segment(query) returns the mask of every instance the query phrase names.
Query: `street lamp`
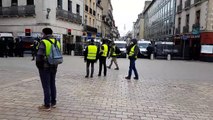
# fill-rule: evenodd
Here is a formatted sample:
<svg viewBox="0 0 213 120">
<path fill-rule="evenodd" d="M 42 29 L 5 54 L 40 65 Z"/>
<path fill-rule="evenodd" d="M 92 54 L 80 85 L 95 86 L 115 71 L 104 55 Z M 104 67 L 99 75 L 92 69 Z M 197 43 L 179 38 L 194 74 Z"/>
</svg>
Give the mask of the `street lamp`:
<svg viewBox="0 0 213 120">
<path fill-rule="evenodd" d="M 47 12 L 46 19 L 49 19 L 49 14 L 51 10 L 50 8 L 47 8 Z"/>
</svg>

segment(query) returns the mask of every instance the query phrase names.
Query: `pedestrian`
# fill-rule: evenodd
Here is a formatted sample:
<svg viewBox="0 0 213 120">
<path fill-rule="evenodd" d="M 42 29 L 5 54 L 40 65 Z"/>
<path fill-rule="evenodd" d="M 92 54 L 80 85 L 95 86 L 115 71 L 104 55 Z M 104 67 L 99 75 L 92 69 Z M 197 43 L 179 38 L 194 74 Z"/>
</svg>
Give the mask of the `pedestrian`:
<svg viewBox="0 0 213 120">
<path fill-rule="evenodd" d="M 84 55 L 84 59 L 86 63 L 86 74 L 85 78 L 88 78 L 89 76 L 89 69 L 91 63 L 91 72 L 90 77 L 93 78 L 94 68 L 94 64 L 97 60 L 98 52 L 98 47 L 94 44 L 94 40 L 92 39 L 91 38 L 90 44 L 86 47 Z"/>
<path fill-rule="evenodd" d="M 50 111 L 52 106 L 52 108 L 55 108 L 56 106 L 56 86 L 55 81 L 57 69 L 58 65 L 50 65 L 50 63 L 48 63 L 47 59 L 50 53 L 52 43 L 55 43 L 56 45 L 59 49 L 61 48 L 60 44 L 52 35 L 53 32 L 51 28 L 45 28 L 42 30 L 43 36 L 43 37 L 39 45 L 37 54 L 36 59 L 36 65 L 38 69 L 42 85 L 44 96 L 44 104 L 38 107 L 40 109 L 38 110 Z"/>
<path fill-rule="evenodd" d="M 151 54 L 155 53 L 154 52 L 154 48 L 151 43 L 150 43 L 147 48 L 147 52 L 148 58 L 152 59 L 151 58 Z"/>
<path fill-rule="evenodd" d="M 128 76 L 124 78 L 127 79 L 131 79 L 132 71 L 133 70 L 135 75 L 134 79 L 137 80 L 139 79 L 138 73 L 135 65 L 135 61 L 136 61 L 139 50 L 139 48 L 137 44 L 137 40 L 136 39 L 132 39 L 131 41 L 131 45 L 127 48 L 127 53 L 129 57 L 128 57 L 130 61 L 129 69 Z"/>
<path fill-rule="evenodd" d="M 35 57 L 37 53 L 39 42 L 38 38 L 36 41 L 35 39 L 32 45 L 32 61 L 35 60 Z"/>
<path fill-rule="evenodd" d="M 117 62 L 117 58 L 116 47 L 117 47 L 113 41 L 111 44 L 109 56 L 108 58 L 112 57 L 111 58 L 111 62 L 109 66 L 108 67 L 110 70 L 112 65 L 114 63 L 116 66 L 115 70 L 119 70 L 119 67 Z"/>
<path fill-rule="evenodd" d="M 102 42 L 102 44 L 100 48 L 99 57 L 99 72 L 98 76 L 101 76 L 102 68 L 103 65 L 104 67 L 104 75 L 105 77 L 107 73 L 106 58 L 108 55 L 108 50 L 107 39 L 103 39 Z"/>
</svg>

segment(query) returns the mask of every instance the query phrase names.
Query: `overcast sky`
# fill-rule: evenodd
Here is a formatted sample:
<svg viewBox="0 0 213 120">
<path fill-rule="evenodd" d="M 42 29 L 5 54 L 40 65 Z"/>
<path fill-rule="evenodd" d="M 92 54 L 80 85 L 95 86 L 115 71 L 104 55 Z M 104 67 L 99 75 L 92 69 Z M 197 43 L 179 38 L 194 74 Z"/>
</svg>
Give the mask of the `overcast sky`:
<svg viewBox="0 0 213 120">
<path fill-rule="evenodd" d="M 124 35 L 129 31 L 132 30 L 133 26 L 133 21 L 134 23 L 137 19 L 138 14 L 142 12 L 144 7 L 144 4 L 145 0 L 111 0 L 113 8 L 113 14 L 115 22 L 115 25 L 118 26 L 118 29 L 122 37 Z M 126 30 L 124 30 L 124 26 L 126 26 Z"/>
</svg>

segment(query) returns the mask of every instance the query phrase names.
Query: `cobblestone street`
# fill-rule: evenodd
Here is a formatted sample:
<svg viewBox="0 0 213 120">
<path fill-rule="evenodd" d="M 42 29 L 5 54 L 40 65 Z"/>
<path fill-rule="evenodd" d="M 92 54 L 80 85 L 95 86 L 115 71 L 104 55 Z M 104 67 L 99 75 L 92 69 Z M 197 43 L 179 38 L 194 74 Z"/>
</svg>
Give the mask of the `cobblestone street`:
<svg viewBox="0 0 213 120">
<path fill-rule="evenodd" d="M 117 59 L 121 70 L 108 69 L 108 73 L 106 77 L 97 77 L 98 65 L 96 63 L 94 78 L 85 79 L 85 64 L 82 57 L 65 56 L 63 64 L 59 66 L 57 77 L 57 108 L 53 109 L 49 112 L 38 111 L 37 107 L 42 104 L 43 98 L 42 88 L 34 62 L 32 62 L 30 57 L 20 58 L 0 58 L 0 119 L 3 120 L 213 120 L 213 65 L 212 63 L 189 61 L 175 61 L 138 59 L 136 63 L 140 77 L 138 81 L 134 80 L 129 80 L 123 79 L 127 74 L 129 63 L 128 59 Z"/>
</svg>

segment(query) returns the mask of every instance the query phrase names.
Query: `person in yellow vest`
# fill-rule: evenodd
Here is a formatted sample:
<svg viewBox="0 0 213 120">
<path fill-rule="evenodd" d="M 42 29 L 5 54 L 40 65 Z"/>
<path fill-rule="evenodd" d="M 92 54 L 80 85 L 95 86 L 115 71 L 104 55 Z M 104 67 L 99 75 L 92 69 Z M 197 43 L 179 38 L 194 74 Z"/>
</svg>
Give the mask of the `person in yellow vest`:
<svg viewBox="0 0 213 120">
<path fill-rule="evenodd" d="M 130 60 L 130 64 L 129 69 L 128 76 L 124 77 L 127 79 L 131 79 L 132 71 L 133 70 L 135 75 L 134 79 L 137 80 L 139 79 L 138 73 L 135 65 L 135 61 L 137 60 L 137 56 L 139 52 L 139 48 L 137 44 L 137 40 L 136 39 L 132 39 L 131 42 L 132 44 L 127 48 L 127 52 L 129 60 Z"/>
<path fill-rule="evenodd" d="M 43 37 L 39 45 L 36 57 L 36 65 L 38 69 L 42 85 L 44 96 L 44 104 L 38 107 L 39 109 L 40 110 L 49 111 L 56 106 L 56 88 L 55 81 L 57 69 L 58 66 L 56 65 L 50 65 L 47 60 L 47 58 L 50 53 L 51 47 L 52 43 L 53 43 L 57 42 L 56 43 L 57 46 L 60 50 L 61 48 L 60 42 L 55 39 L 52 35 L 53 32 L 51 28 L 45 28 L 42 30 L 43 36 Z M 52 41 L 53 42 L 51 43 L 50 41 Z"/>
<path fill-rule="evenodd" d="M 37 53 L 39 45 L 39 41 L 40 41 L 38 37 L 37 40 L 36 38 L 31 46 L 32 48 L 32 61 L 35 60 L 35 57 Z"/>
<path fill-rule="evenodd" d="M 86 63 L 86 74 L 85 78 L 88 78 L 89 76 L 89 69 L 91 63 L 91 72 L 90 77 L 93 78 L 94 68 L 94 64 L 97 60 L 98 52 L 99 51 L 97 46 L 94 44 L 94 40 L 92 38 L 90 42 L 90 43 L 85 50 L 84 57 L 84 59 Z"/>
<path fill-rule="evenodd" d="M 113 41 L 110 49 L 110 53 L 108 58 L 112 57 L 111 58 L 111 62 L 109 66 L 108 67 L 110 70 L 111 68 L 111 67 L 113 63 L 113 61 L 116 66 L 115 70 L 119 70 L 119 67 L 117 63 L 117 57 L 116 50 L 116 46 L 114 42 Z"/>
<path fill-rule="evenodd" d="M 104 76 L 106 76 L 107 72 L 106 59 L 108 55 L 108 50 L 107 39 L 102 39 L 102 43 L 99 54 L 99 72 L 98 76 L 101 76 L 102 70 L 102 66 L 104 66 Z"/>
</svg>

